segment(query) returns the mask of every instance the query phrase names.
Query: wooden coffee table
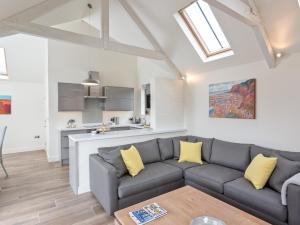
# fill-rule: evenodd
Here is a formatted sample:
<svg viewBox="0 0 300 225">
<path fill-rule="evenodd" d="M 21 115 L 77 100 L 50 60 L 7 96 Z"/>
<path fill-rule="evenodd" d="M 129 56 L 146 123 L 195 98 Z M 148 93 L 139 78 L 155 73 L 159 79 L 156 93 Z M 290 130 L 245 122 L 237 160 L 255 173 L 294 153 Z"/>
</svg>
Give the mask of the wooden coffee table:
<svg viewBox="0 0 300 225">
<path fill-rule="evenodd" d="M 206 194 L 196 189 L 189 186 L 184 187 L 176 190 L 159 196 L 140 203 L 121 210 L 116 212 L 115 213 L 115 225 L 135 225 L 128 213 L 131 211 L 139 209 L 147 205 L 155 202 L 168 211 L 168 214 L 147 224 L 164 225 L 188 225 L 191 223 L 192 219 L 201 216 L 209 216 L 217 218 L 223 221 L 228 225 L 270 225 L 270 224 L 228 204 Z"/>
</svg>

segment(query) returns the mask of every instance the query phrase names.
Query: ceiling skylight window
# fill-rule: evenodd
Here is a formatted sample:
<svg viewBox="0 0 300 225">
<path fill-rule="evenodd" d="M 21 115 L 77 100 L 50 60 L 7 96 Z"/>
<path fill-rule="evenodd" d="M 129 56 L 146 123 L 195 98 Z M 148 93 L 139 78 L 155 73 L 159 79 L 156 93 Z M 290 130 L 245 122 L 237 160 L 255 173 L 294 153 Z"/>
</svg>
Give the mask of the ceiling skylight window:
<svg viewBox="0 0 300 225">
<path fill-rule="evenodd" d="M 202 0 L 198 0 L 189 5 L 183 9 L 179 11 L 179 14 L 175 16 L 176 19 L 183 30 L 189 39 L 192 43 L 194 47 L 200 55 L 204 62 L 210 61 L 222 58 L 228 56 L 233 55 L 233 52 L 217 20 L 208 4 Z"/>
<path fill-rule="evenodd" d="M 8 79 L 7 66 L 6 61 L 5 50 L 4 48 L 0 48 L 0 79 Z"/>
</svg>

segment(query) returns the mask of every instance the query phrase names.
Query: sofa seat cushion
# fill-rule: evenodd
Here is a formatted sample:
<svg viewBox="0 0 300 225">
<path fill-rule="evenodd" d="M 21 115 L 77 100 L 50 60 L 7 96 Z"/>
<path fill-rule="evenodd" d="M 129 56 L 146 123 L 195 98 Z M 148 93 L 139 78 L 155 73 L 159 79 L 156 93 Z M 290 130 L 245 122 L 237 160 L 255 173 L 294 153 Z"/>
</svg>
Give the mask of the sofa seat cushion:
<svg viewBox="0 0 300 225">
<path fill-rule="evenodd" d="M 185 179 L 193 182 L 199 184 L 199 185 L 212 190 L 220 193 L 223 194 L 224 188 L 224 183 L 234 180 L 243 176 L 243 173 L 237 170 L 232 169 L 225 167 L 213 164 L 206 164 L 206 165 L 195 167 L 190 168 L 186 170 L 185 171 Z"/>
<path fill-rule="evenodd" d="M 200 166 L 201 166 L 200 164 L 196 163 L 185 162 L 179 163 L 178 160 L 174 159 L 170 159 L 170 160 L 163 161 L 163 163 L 164 163 L 174 166 L 183 170 L 185 170 L 193 167 Z M 204 163 L 203 165 L 207 164 L 204 162 L 203 162 Z"/>
<path fill-rule="evenodd" d="M 160 162 L 145 165 L 145 169 L 139 173 L 136 177 L 132 177 L 128 175 L 123 176 L 119 180 L 118 194 L 119 198 L 123 198 L 132 195 L 149 190 L 156 187 L 167 184 L 171 182 L 177 181 L 183 178 L 183 171 L 179 168 Z"/>
<path fill-rule="evenodd" d="M 281 221 L 285 222 L 287 219 L 287 208 L 281 204 L 280 195 L 279 193 L 269 188 L 265 188 L 261 190 L 257 190 L 252 186 L 250 182 L 243 178 L 240 178 L 233 181 L 229 182 L 224 185 L 224 195 L 240 203 L 248 206 L 252 208 L 269 215 Z"/>
</svg>

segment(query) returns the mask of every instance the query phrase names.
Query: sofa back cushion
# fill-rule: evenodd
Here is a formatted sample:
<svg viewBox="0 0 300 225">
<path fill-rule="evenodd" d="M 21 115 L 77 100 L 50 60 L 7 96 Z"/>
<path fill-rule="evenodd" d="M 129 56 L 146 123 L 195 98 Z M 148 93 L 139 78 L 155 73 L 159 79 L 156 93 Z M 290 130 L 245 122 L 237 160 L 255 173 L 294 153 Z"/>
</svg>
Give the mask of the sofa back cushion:
<svg viewBox="0 0 300 225">
<path fill-rule="evenodd" d="M 116 168 L 117 176 L 119 178 L 128 173 L 128 171 L 124 162 L 122 158 L 120 150 L 124 148 L 120 147 L 110 147 L 108 148 L 99 148 L 98 150 L 98 154 L 102 159 Z M 124 146 L 122 147 L 126 147 L 128 146 Z"/>
<path fill-rule="evenodd" d="M 242 171 L 245 171 L 250 162 L 250 146 L 252 145 L 247 144 L 243 144 L 228 142 L 223 141 L 215 139 L 213 141 L 212 148 L 212 152 L 210 160 L 210 163 L 213 163 Z"/>
<path fill-rule="evenodd" d="M 158 142 L 160 153 L 160 155 L 162 160 L 166 160 L 174 158 L 174 148 L 172 138 L 160 138 L 159 137 Z"/>
<path fill-rule="evenodd" d="M 271 177 L 270 178 L 268 183 L 270 187 L 280 193 L 284 182 L 296 174 L 300 172 L 300 161 L 292 161 L 281 156 L 277 154 L 274 154 L 273 157 L 277 157 L 277 164 L 275 169 Z"/>
<path fill-rule="evenodd" d="M 194 136 L 188 136 L 188 141 L 191 142 L 195 143 L 198 142 L 202 142 L 202 159 L 207 162 L 211 161 L 210 160 L 212 147 L 213 139 L 211 138 L 206 138 Z"/>
<path fill-rule="evenodd" d="M 179 159 L 180 153 L 180 141 L 188 141 L 188 137 L 186 136 L 178 136 L 180 137 L 176 137 L 172 139 L 173 143 L 174 153 L 174 157 L 175 159 Z"/>
<path fill-rule="evenodd" d="M 262 147 L 254 145 L 252 146 L 251 147 L 251 158 L 255 158 L 254 157 L 259 154 L 262 154 L 266 156 L 273 156 L 278 158 L 277 165 L 268 183 L 269 187 L 281 193 L 281 189 L 284 182 L 295 174 L 300 172 L 300 152 L 295 152 L 281 151 Z"/>
<path fill-rule="evenodd" d="M 137 143 L 133 144 L 139 152 L 141 157 L 144 164 L 157 162 L 161 161 L 161 159 L 158 144 L 157 139 L 153 139 L 153 140 Z"/>
<path fill-rule="evenodd" d="M 250 153 L 251 155 L 251 159 L 252 159 L 257 155 L 261 153 L 262 154 L 266 156 L 270 156 L 273 154 L 277 154 L 287 159 L 294 161 L 300 161 L 300 152 L 283 151 L 271 149 L 272 148 L 267 148 L 255 145 L 253 145 L 252 144 Z"/>
</svg>

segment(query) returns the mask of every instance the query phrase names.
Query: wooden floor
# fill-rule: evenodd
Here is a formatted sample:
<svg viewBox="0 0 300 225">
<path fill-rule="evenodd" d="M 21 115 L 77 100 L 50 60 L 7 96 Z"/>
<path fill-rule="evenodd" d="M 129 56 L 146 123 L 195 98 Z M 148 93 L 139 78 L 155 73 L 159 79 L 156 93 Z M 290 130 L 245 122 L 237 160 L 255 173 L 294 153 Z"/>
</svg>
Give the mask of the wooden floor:
<svg viewBox="0 0 300 225">
<path fill-rule="evenodd" d="M 45 225 L 69 225 L 73 224 L 80 225 L 113 225 L 113 218 L 106 215 L 101 207 L 90 193 L 76 197 L 72 192 L 68 180 L 68 167 L 60 167 L 60 165 L 55 163 L 48 163 L 46 157 L 45 151 L 34 151 L 36 152 L 21 153 L 6 155 L 4 157 L 4 163 L 10 176 L 5 180 L 3 170 L 0 167 L 0 225 L 34 225 L 38 224 Z"/>
</svg>

